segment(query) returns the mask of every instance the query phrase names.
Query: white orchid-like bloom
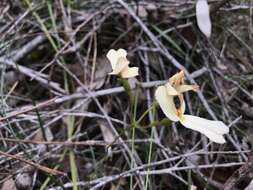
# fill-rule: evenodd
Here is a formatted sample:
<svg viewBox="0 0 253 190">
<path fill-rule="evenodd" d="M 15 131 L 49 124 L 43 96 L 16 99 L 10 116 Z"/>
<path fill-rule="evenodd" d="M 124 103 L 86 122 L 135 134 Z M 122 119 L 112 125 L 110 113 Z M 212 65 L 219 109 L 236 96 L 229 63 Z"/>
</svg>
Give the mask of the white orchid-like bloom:
<svg viewBox="0 0 253 190">
<path fill-rule="evenodd" d="M 127 54 L 126 50 L 122 49 L 118 49 L 117 51 L 113 49 L 110 49 L 106 56 L 109 60 L 111 64 L 113 72 L 109 73 L 111 75 L 119 75 L 123 78 L 129 78 L 134 77 L 138 75 L 138 67 L 129 67 L 129 63 L 130 63 L 127 58 L 126 59 Z"/>
<path fill-rule="evenodd" d="M 169 82 L 162 86 L 158 87 L 155 93 L 155 97 L 163 112 L 169 119 L 176 122 L 178 121 L 185 127 L 199 132 L 203 134 L 208 137 L 211 141 L 222 144 L 226 142 L 223 135 L 229 132 L 229 128 L 223 122 L 219 121 L 215 121 L 209 120 L 195 116 L 185 114 L 185 102 L 182 93 L 190 90 L 197 91 L 199 86 L 195 85 L 188 85 L 184 84 L 184 71 L 182 71 L 169 78 Z M 178 97 L 180 104 L 177 108 L 174 101 L 175 97 Z"/>
</svg>

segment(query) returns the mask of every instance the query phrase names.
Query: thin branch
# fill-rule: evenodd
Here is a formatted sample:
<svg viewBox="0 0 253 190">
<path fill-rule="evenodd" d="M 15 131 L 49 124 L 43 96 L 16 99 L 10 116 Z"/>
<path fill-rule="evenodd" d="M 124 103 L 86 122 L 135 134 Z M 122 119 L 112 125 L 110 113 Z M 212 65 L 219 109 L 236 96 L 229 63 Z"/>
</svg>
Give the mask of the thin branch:
<svg viewBox="0 0 253 190">
<path fill-rule="evenodd" d="M 54 104 L 57 104 L 77 99 L 85 98 L 89 97 L 90 99 L 92 94 L 93 97 L 98 97 L 108 95 L 124 92 L 124 88 L 122 87 L 116 87 L 114 88 L 106 89 L 88 93 L 79 92 L 81 93 L 75 93 L 71 95 L 62 97 L 56 97 L 46 101 L 42 102 L 35 106 L 27 106 L 23 108 L 21 108 L 21 111 L 16 111 L 8 113 L 7 112 L 7 116 L 3 117 L 0 117 L 0 121 L 3 121 L 17 116 L 34 110 L 39 109 L 50 106 Z M 167 81 L 165 80 L 161 80 L 163 81 L 154 81 L 139 83 L 140 88 L 150 88 L 161 85 L 165 84 Z M 204 67 L 196 71 L 191 74 L 192 77 L 195 78 L 202 75 L 202 74 L 206 72 L 206 68 Z M 136 88 L 136 86 L 133 86 L 132 89 Z"/>
<path fill-rule="evenodd" d="M 66 175 L 65 173 L 57 170 L 53 169 L 43 166 L 40 165 L 28 160 L 22 158 L 16 155 L 11 155 L 11 154 L 0 151 L 0 154 L 13 159 L 18 160 L 34 167 L 40 170 L 50 174 L 53 175 Z"/>
</svg>

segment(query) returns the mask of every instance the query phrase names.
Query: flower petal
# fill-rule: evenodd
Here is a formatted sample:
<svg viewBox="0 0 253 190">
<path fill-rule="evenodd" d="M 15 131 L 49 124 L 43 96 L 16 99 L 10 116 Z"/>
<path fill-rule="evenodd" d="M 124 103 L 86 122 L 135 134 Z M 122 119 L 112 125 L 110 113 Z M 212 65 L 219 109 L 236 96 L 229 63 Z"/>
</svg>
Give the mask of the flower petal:
<svg viewBox="0 0 253 190">
<path fill-rule="evenodd" d="M 173 98 L 175 97 L 168 95 L 167 90 L 165 86 L 160 86 L 156 89 L 155 96 L 155 97 L 161 108 L 163 112 L 170 120 L 175 121 L 179 121 L 179 117 L 177 115 L 177 110 L 174 103 Z"/>
<path fill-rule="evenodd" d="M 198 91 L 199 87 L 198 85 L 179 85 L 179 87 L 178 85 L 176 89 L 179 93 L 183 93 L 191 90 L 196 91 Z"/>
<path fill-rule="evenodd" d="M 209 120 L 195 116 L 189 115 L 183 115 L 183 116 L 180 121 L 185 127 L 199 132 L 203 134 L 209 138 L 210 140 L 221 144 L 226 142 L 223 136 L 221 135 L 228 133 L 229 131 L 229 129 L 223 122 L 219 121 L 215 121 Z"/>
<path fill-rule="evenodd" d="M 167 90 L 167 93 L 170 95 L 174 96 L 178 95 L 178 94 L 177 90 L 173 87 L 172 86 L 170 83 L 166 83 L 165 85 Z"/>
<path fill-rule="evenodd" d="M 176 86 L 180 84 L 178 83 L 183 83 L 184 81 L 184 70 L 181 70 L 181 71 L 177 73 L 171 77 L 169 79 L 169 83 L 172 85 L 176 84 L 174 85 Z"/>
<path fill-rule="evenodd" d="M 138 76 L 138 72 L 139 68 L 137 67 L 131 67 L 131 68 L 127 66 L 127 67 L 124 68 L 121 73 L 121 77 L 124 78 L 129 78 L 133 77 Z"/>
<path fill-rule="evenodd" d="M 114 70 L 115 69 L 118 58 L 117 53 L 114 49 L 113 49 L 109 50 L 109 51 L 106 56 L 109 60 L 111 64 L 112 69 Z"/>
<path fill-rule="evenodd" d="M 183 115 L 185 111 L 185 106 L 186 108 L 184 98 L 182 94 L 181 94 L 178 96 L 180 101 L 180 106 L 178 112 L 179 110 L 179 115 L 182 116 Z"/>
<path fill-rule="evenodd" d="M 197 0 L 196 7 L 196 13 L 197 23 L 199 28 L 204 35 L 209 38 L 211 35 L 211 22 L 210 18 L 209 7 L 207 1 L 208 0 Z"/>
<path fill-rule="evenodd" d="M 122 57 L 126 58 L 127 54 L 126 50 L 122 49 L 118 49 L 117 51 L 113 49 L 112 49 L 106 54 L 108 55 L 106 55 L 110 62 L 112 67 L 112 70 L 115 70 L 116 66 L 117 63 L 119 58 Z"/>
<path fill-rule="evenodd" d="M 117 62 L 114 70 L 110 73 L 109 74 L 113 75 L 117 75 L 123 71 L 124 69 L 128 67 L 129 61 L 124 57 L 120 57 Z"/>
<path fill-rule="evenodd" d="M 127 51 L 123 49 L 118 49 L 117 52 L 118 57 L 125 57 L 125 59 L 127 55 Z"/>
</svg>

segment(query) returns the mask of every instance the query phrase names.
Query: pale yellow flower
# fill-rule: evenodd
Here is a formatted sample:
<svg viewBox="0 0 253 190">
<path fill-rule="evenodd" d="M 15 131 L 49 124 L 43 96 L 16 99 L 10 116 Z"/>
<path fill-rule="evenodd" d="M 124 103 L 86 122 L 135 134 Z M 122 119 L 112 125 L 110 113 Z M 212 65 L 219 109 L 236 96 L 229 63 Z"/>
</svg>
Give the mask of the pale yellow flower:
<svg viewBox="0 0 253 190">
<path fill-rule="evenodd" d="M 109 60 L 111 64 L 112 70 L 114 70 L 110 73 L 108 74 L 113 75 L 118 75 L 122 77 L 123 78 L 129 78 L 134 77 L 138 75 L 138 67 L 129 67 L 129 62 L 126 57 L 127 55 L 127 54 L 126 50 L 122 49 L 118 49 L 117 51 L 113 49 L 110 49 L 106 56 Z"/>
<path fill-rule="evenodd" d="M 229 128 L 221 121 L 215 121 L 209 120 L 195 116 L 185 114 L 185 102 L 182 93 L 191 90 L 195 91 L 199 89 L 197 85 L 188 85 L 184 84 L 184 73 L 185 72 L 181 71 L 170 78 L 168 83 L 164 85 L 157 88 L 155 93 L 155 97 L 163 112 L 169 119 L 176 122 L 178 121 L 184 126 L 191 129 L 199 132 L 203 134 L 208 137 L 211 141 L 222 144 L 226 142 L 223 135 L 229 132 Z M 175 104 L 174 99 L 178 97 L 180 105 L 177 107 Z"/>
</svg>

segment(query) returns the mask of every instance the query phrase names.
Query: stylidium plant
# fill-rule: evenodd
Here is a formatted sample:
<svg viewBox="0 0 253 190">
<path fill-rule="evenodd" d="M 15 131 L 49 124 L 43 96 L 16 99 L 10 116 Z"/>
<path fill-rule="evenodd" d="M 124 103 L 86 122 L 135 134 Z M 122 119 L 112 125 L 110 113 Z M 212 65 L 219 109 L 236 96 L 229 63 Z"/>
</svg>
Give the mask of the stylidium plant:
<svg viewBox="0 0 253 190">
<path fill-rule="evenodd" d="M 208 137 L 211 141 L 222 144 L 226 142 L 223 135 L 229 133 L 229 127 L 224 124 L 223 122 L 219 121 L 208 120 L 200 117 L 185 114 L 185 103 L 183 93 L 191 90 L 194 91 L 198 91 L 199 88 L 198 85 L 188 85 L 184 83 L 184 71 L 180 71 L 171 77 L 166 84 L 158 87 L 155 92 L 155 97 L 164 114 L 172 121 L 176 122 L 178 121 L 185 127 L 199 132 L 203 134 Z M 116 50 L 112 49 L 107 53 L 107 57 L 111 64 L 113 71 L 109 75 L 117 75 L 121 77 L 121 81 L 126 91 L 129 94 L 131 105 L 132 108 L 134 104 L 134 99 L 129 85 L 127 80 L 124 80 L 138 75 L 138 67 L 129 67 L 129 62 L 127 58 L 126 59 L 127 54 L 126 50 L 122 49 Z M 175 103 L 176 97 L 180 101 L 178 107 Z"/>
<path fill-rule="evenodd" d="M 117 75 L 121 78 L 119 78 L 125 90 L 129 97 L 130 101 L 130 119 L 132 130 L 132 134 L 131 151 L 134 152 L 135 146 L 135 128 L 137 127 L 136 116 L 136 109 L 138 93 L 133 94 L 129 83 L 127 79 L 133 77 L 138 76 L 138 72 L 139 68 L 137 67 L 129 67 L 129 62 L 127 58 L 126 59 L 127 54 L 126 50 L 122 49 L 118 49 L 118 50 L 111 49 L 106 55 L 110 62 L 113 71 L 108 74 L 113 75 Z M 131 175 L 130 180 L 130 189 L 132 189 L 133 185 L 133 178 Z M 134 164 L 134 159 L 135 158 L 131 157 L 131 168 L 135 167 Z"/>
<path fill-rule="evenodd" d="M 155 97 L 164 114 L 171 120 L 175 122 L 179 121 L 185 127 L 199 132 L 203 134 L 208 137 L 211 141 L 222 144 L 226 142 L 223 135 L 229 133 L 229 127 L 224 124 L 223 122 L 219 121 L 215 121 L 209 120 L 199 117 L 185 114 L 185 103 L 182 92 L 183 93 L 190 90 L 197 91 L 199 86 L 195 85 L 188 85 L 184 84 L 184 71 L 182 71 L 172 76 L 166 84 L 157 88 L 155 93 Z M 174 101 L 177 96 L 179 100 L 179 106 L 176 106 Z"/>
<path fill-rule="evenodd" d="M 134 77 L 138 75 L 138 67 L 129 67 L 129 63 L 130 63 L 127 58 L 126 59 L 127 54 L 126 50 L 122 49 L 118 49 L 117 51 L 113 49 L 110 49 L 106 56 L 109 60 L 111 64 L 112 70 L 114 70 L 110 73 L 108 74 L 113 75 L 118 75 L 123 78 L 130 78 Z"/>
</svg>

